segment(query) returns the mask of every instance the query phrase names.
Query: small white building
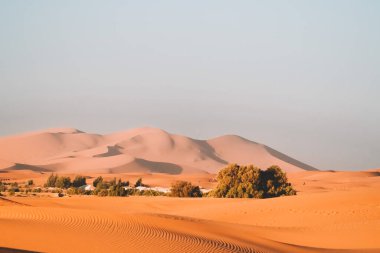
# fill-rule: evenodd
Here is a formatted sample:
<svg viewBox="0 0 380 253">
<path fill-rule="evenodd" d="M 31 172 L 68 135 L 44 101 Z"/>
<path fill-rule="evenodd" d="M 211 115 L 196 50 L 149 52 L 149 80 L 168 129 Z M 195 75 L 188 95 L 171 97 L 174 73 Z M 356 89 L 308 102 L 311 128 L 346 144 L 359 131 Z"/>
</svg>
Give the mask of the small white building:
<svg viewBox="0 0 380 253">
<path fill-rule="evenodd" d="M 169 193 L 171 192 L 170 188 L 160 187 L 152 187 L 154 188 L 149 188 L 152 190 L 164 193 Z"/>
<path fill-rule="evenodd" d="M 213 190 L 211 189 L 206 189 L 202 188 L 200 189 L 203 194 L 207 193 Z"/>
<path fill-rule="evenodd" d="M 136 189 L 140 191 L 144 190 L 148 190 L 150 188 L 142 186 L 137 186 L 139 187 L 135 187 Z"/>
<path fill-rule="evenodd" d="M 85 188 L 83 189 L 87 191 L 93 190 L 96 188 L 92 185 L 86 185 L 81 187 Z"/>
</svg>

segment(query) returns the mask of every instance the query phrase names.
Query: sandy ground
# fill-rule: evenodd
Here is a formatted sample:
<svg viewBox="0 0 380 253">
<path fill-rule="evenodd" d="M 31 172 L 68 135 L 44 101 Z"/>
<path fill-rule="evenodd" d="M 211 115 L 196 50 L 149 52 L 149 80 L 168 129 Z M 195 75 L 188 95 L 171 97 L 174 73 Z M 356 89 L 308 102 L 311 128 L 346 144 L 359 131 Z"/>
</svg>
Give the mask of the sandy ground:
<svg viewBox="0 0 380 253">
<path fill-rule="evenodd" d="M 0 252 L 6 252 L 7 248 L 47 252 L 279 252 L 380 252 L 380 172 L 375 170 L 358 172 L 323 172 L 307 171 L 288 174 L 291 182 L 299 192 L 297 196 L 283 197 L 263 200 L 253 199 L 219 199 L 207 198 L 197 199 L 161 197 L 109 197 L 77 196 L 60 198 L 46 197 L 14 197 L 0 200 Z M 43 180 L 46 175 L 33 172 L 21 172 L 0 173 L 0 178 L 12 177 L 21 180 L 34 176 L 35 180 Z M 146 174 L 146 182 L 169 184 L 174 178 L 161 174 Z M 207 183 L 209 177 L 202 174 L 192 178 L 195 182 L 199 181 Z M 118 175 L 128 178 L 141 176 L 140 175 Z"/>
</svg>

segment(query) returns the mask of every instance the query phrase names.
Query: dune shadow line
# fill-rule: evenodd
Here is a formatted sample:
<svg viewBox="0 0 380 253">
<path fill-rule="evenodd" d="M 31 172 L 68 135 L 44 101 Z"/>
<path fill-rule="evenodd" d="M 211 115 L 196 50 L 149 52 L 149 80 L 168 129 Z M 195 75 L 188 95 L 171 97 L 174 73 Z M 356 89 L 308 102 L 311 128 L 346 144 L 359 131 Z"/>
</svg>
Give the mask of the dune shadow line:
<svg viewBox="0 0 380 253">
<path fill-rule="evenodd" d="M 0 247 L 0 253 L 40 253 L 37 251 L 33 251 L 18 249 L 4 247 Z"/>
</svg>

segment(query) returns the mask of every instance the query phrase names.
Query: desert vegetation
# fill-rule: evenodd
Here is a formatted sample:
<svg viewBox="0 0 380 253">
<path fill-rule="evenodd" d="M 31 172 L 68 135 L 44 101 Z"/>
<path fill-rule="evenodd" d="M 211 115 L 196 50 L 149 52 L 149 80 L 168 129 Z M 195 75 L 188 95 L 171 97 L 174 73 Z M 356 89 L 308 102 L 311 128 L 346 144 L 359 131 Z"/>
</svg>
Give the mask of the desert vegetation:
<svg viewBox="0 0 380 253">
<path fill-rule="evenodd" d="M 171 188 L 171 192 L 170 196 L 175 197 L 202 197 L 202 193 L 199 186 L 195 186 L 190 183 L 192 182 L 182 181 L 178 181 L 174 183 L 173 183 Z"/>
<path fill-rule="evenodd" d="M 72 183 L 70 177 L 59 176 L 55 174 L 52 173 L 48 178 L 44 186 L 47 187 L 54 187 L 64 189 L 66 189 L 70 187 L 80 187 L 84 185 L 86 185 L 86 178 L 82 176 L 76 176 Z"/>
<path fill-rule="evenodd" d="M 205 197 L 228 198 L 270 198 L 291 195 L 295 195 L 296 192 L 288 181 L 286 174 L 279 166 L 272 166 L 265 170 L 259 168 L 252 165 L 244 166 L 236 164 L 231 164 L 219 172 L 216 179 L 217 184 L 216 188 L 208 192 L 203 190 L 198 186 L 186 181 L 177 181 L 172 184 L 170 189 L 157 187 L 151 188 L 143 182 L 143 178 L 138 178 L 135 183 L 114 178 L 110 180 L 106 180 L 101 176 L 94 179 L 92 185 L 88 185 L 86 177 L 77 174 L 73 180 L 68 176 L 60 176 L 56 174 L 50 174 L 46 181 L 43 188 L 34 185 L 33 180 L 28 180 L 20 183 L 14 182 L 0 182 L 0 192 L 6 192 L 9 196 L 17 195 L 43 193 L 58 193 L 58 196 L 71 195 L 93 195 L 102 197 L 109 196 L 118 196 L 122 197 L 134 195 L 139 196 L 159 196 L 182 197 Z"/>
<path fill-rule="evenodd" d="M 265 170 L 262 170 L 252 165 L 242 166 L 235 164 L 231 164 L 219 172 L 217 178 L 218 185 L 214 190 L 209 193 L 209 196 L 221 198 L 269 198 L 296 194 L 296 192 L 288 181 L 285 172 L 283 172 L 281 168 L 277 166 L 272 166 Z"/>
</svg>

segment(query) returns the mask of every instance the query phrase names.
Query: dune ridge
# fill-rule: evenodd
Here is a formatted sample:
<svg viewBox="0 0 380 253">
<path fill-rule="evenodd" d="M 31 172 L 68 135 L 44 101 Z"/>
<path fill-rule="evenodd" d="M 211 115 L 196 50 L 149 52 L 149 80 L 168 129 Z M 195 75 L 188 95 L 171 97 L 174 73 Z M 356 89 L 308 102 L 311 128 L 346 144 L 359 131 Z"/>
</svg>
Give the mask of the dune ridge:
<svg viewBox="0 0 380 253">
<path fill-rule="evenodd" d="M 104 135 L 86 133 L 77 129 L 69 128 L 50 129 L 46 130 L 0 138 L 0 169 L 14 170 L 29 166 L 34 170 L 47 171 L 110 172 L 114 171 L 139 172 L 157 172 L 173 174 L 185 173 L 197 173 L 202 171 L 206 173 L 215 173 L 229 163 L 254 164 L 263 168 L 273 165 L 279 165 L 286 171 L 317 170 L 312 167 L 266 146 L 235 135 L 227 135 L 207 140 L 198 140 L 184 136 L 169 133 L 161 129 L 146 127 Z"/>
</svg>

